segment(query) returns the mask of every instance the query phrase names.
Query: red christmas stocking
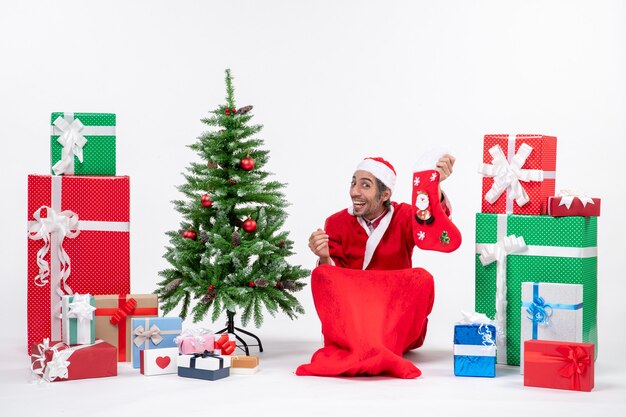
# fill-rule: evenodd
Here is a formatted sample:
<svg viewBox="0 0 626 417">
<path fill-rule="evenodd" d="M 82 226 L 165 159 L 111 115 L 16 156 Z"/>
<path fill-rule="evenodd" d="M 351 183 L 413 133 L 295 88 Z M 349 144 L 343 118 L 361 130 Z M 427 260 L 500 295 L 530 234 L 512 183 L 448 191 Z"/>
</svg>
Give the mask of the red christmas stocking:
<svg viewBox="0 0 626 417">
<path fill-rule="evenodd" d="M 438 171 L 430 169 L 413 173 L 413 190 L 412 194 L 413 218 L 413 234 L 415 243 L 420 249 L 444 252 L 451 252 L 457 249 L 461 243 L 461 233 L 445 213 L 442 208 L 438 193 L 440 178 Z"/>
</svg>

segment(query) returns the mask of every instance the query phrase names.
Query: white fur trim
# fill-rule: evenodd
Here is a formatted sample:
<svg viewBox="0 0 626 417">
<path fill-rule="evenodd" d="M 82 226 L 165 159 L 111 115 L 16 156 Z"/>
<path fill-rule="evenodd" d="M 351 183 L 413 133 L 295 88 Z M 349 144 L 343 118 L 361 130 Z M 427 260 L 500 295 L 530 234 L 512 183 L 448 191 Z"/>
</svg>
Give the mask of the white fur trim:
<svg viewBox="0 0 626 417">
<path fill-rule="evenodd" d="M 393 192 L 396 184 L 396 175 L 393 170 L 383 163 L 372 159 L 365 159 L 359 163 L 356 170 L 363 170 L 369 172 L 381 181 Z"/>
<path fill-rule="evenodd" d="M 380 242 L 390 223 L 394 212 L 394 208 L 392 204 L 389 209 L 386 215 L 382 218 L 380 222 L 374 231 L 370 235 L 369 230 L 365 222 L 360 216 L 356 218 L 359 222 L 365 229 L 369 237 L 366 243 L 363 266 L 362 270 L 365 270 L 371 261 L 375 250 Z"/>
</svg>

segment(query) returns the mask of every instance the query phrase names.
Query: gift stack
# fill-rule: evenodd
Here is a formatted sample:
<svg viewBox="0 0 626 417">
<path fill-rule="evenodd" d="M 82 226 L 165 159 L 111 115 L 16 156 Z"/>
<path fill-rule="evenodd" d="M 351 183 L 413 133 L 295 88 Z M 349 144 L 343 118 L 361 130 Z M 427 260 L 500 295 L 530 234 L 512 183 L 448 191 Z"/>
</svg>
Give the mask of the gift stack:
<svg viewBox="0 0 626 417">
<path fill-rule="evenodd" d="M 28 343 L 33 371 L 47 381 L 88 378 L 117 375 L 117 361 L 130 361 L 134 356 L 137 368 L 140 349 L 175 347 L 173 339 L 180 331 L 183 322 L 178 318 L 158 318 L 158 301 L 156 295 L 130 295 L 129 205 L 130 201 L 129 176 L 116 176 L 116 115 L 97 113 L 51 113 L 51 162 L 53 175 L 30 175 L 28 179 Z M 135 325 L 131 320 L 141 320 Z"/>
<path fill-rule="evenodd" d="M 224 378 L 234 374 L 252 374 L 258 370 L 258 357 L 246 356 L 232 356 L 236 349 L 236 338 L 233 334 L 225 333 L 217 335 L 208 330 L 200 329 L 188 329 L 175 339 L 180 354 L 177 358 L 177 374 L 182 377 L 209 380 L 213 381 Z"/>
<path fill-rule="evenodd" d="M 593 374 L 593 347 L 597 345 L 596 309 L 597 303 L 597 276 L 596 225 L 601 201 L 567 192 L 555 196 L 556 160 L 556 137 L 540 135 L 485 135 L 484 140 L 484 160 L 479 172 L 484 176 L 482 187 L 482 211 L 476 215 L 475 310 L 493 318 L 497 328 L 497 363 L 521 366 L 526 360 L 525 380 L 541 381 L 550 386 L 559 387 L 564 385 L 545 382 L 564 377 L 558 370 L 569 364 L 577 369 L 576 378 L 582 376 L 580 361 L 573 365 L 566 361 L 577 356 L 568 354 L 573 351 L 580 353 L 580 357 L 591 354 L 590 366 L 585 367 L 585 375 Z M 534 361 L 539 357 L 545 363 L 561 363 L 561 368 L 530 365 L 528 361 Z M 559 341 L 551 353 L 537 354 L 552 343 L 546 340 Z M 565 352 L 565 357 L 557 352 L 556 347 Z M 524 344 L 530 348 L 532 352 L 524 351 Z M 546 375 L 556 370 L 557 375 Z M 569 387 L 582 386 L 568 383 Z M 574 378 L 571 373 L 566 378 Z"/>
</svg>

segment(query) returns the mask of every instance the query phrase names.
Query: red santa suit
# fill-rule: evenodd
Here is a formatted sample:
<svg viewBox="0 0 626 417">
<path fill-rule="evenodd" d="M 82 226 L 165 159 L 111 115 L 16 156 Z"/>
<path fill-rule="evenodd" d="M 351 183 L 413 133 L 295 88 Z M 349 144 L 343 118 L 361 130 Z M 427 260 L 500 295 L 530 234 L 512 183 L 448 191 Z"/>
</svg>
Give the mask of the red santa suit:
<svg viewBox="0 0 626 417">
<path fill-rule="evenodd" d="M 327 218 L 324 229 L 329 236 L 329 253 L 336 266 L 353 269 L 374 270 L 394 270 L 412 268 L 412 256 L 415 245 L 412 233 L 412 208 L 409 204 L 392 202 L 391 206 L 372 233 L 369 229 L 365 220 L 352 214 L 352 208 L 345 209 Z M 445 197 L 444 200 L 444 209 L 447 215 L 451 214 Z"/>
</svg>

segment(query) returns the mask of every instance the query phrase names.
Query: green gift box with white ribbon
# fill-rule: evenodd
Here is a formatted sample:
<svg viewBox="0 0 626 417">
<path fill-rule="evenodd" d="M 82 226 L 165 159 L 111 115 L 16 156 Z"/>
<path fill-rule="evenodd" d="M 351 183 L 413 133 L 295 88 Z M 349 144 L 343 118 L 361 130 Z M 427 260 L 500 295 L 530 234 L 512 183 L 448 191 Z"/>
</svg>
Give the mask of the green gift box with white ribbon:
<svg viewBox="0 0 626 417">
<path fill-rule="evenodd" d="M 62 302 L 62 341 L 69 345 L 85 345 L 95 343 L 95 322 L 94 311 L 96 310 L 94 296 L 87 294 L 63 295 Z"/>
<path fill-rule="evenodd" d="M 116 115 L 111 113 L 72 113 L 54 112 L 51 116 L 51 155 L 52 173 L 56 175 L 93 175 L 116 176 Z"/>
<path fill-rule="evenodd" d="M 498 363 L 520 365 L 520 345 L 521 335 L 520 310 L 522 306 L 521 282 L 544 282 L 583 285 L 583 342 L 595 344 L 597 350 L 597 217 L 561 217 L 476 213 L 475 298 L 475 309 L 494 319 L 498 329 Z"/>
</svg>

